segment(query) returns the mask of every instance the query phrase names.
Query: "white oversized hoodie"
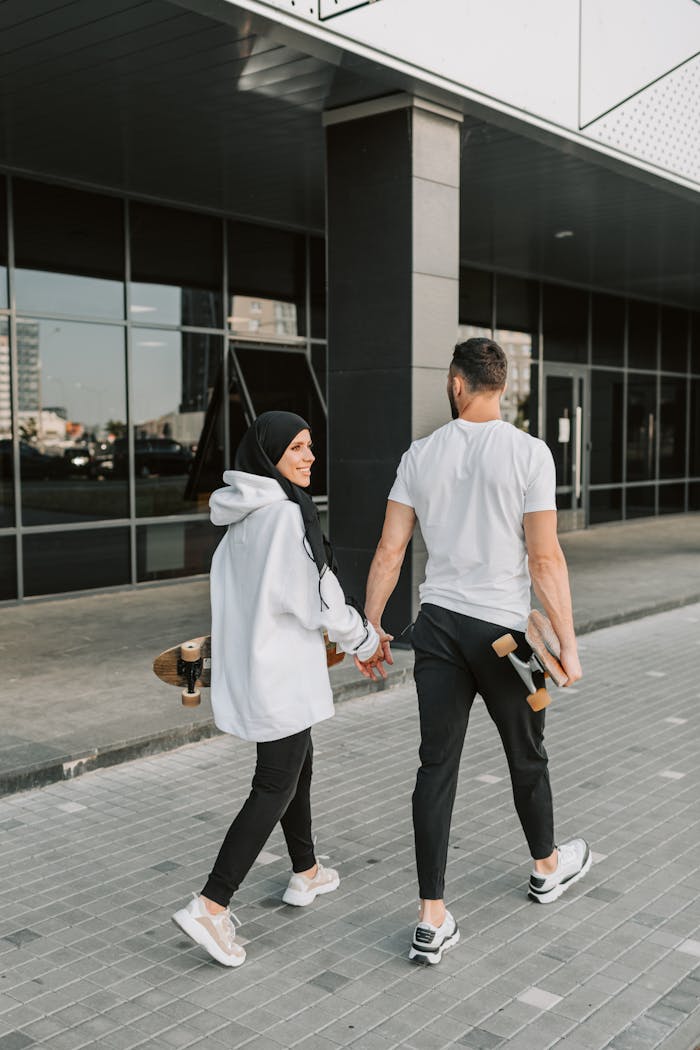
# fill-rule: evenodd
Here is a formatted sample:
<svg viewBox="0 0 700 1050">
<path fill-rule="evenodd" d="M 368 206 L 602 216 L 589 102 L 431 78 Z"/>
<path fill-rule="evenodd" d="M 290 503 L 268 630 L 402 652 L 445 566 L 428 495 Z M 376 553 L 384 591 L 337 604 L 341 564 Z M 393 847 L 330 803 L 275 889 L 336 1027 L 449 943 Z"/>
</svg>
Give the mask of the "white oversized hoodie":
<svg viewBox="0 0 700 1050">
<path fill-rule="evenodd" d="M 288 499 L 275 479 L 233 470 L 223 474 L 225 486 L 213 492 L 210 501 L 212 523 L 229 526 L 214 554 L 211 569 L 212 646 L 211 699 L 217 728 L 250 741 L 262 742 L 287 737 L 333 715 L 333 704 L 322 634 L 324 628 L 341 649 L 367 660 L 379 645 L 377 633 L 346 601 L 336 576 L 328 569 L 319 584 L 319 573 L 305 543 L 300 507 Z"/>
</svg>

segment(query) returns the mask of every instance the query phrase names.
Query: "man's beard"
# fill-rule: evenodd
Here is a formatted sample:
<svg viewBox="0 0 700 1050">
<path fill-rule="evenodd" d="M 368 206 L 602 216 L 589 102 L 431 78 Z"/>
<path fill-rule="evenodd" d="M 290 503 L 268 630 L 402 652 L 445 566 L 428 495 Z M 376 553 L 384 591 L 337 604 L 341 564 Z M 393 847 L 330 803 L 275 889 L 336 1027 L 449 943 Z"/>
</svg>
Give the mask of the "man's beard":
<svg viewBox="0 0 700 1050">
<path fill-rule="evenodd" d="M 448 397 L 450 405 L 452 418 L 454 420 L 459 418 L 459 412 L 454 396 L 453 391 L 450 386 L 448 389 Z"/>
</svg>

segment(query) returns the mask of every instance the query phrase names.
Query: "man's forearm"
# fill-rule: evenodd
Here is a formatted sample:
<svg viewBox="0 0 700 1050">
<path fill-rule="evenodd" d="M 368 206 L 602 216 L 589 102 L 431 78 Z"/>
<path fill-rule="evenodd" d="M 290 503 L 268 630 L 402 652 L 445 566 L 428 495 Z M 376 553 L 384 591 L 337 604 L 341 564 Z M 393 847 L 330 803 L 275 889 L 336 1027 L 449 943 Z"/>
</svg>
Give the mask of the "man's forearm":
<svg viewBox="0 0 700 1050">
<path fill-rule="evenodd" d="M 530 573 L 534 590 L 546 613 L 562 646 L 568 648 L 576 645 L 571 596 L 566 562 L 563 553 L 560 551 L 555 554 L 530 561 Z"/>
<path fill-rule="evenodd" d="M 393 551 L 389 549 L 380 542 L 372 561 L 368 577 L 365 606 L 365 612 L 368 619 L 376 626 L 380 623 L 385 607 L 396 586 L 405 555 L 405 549 L 401 551 Z"/>
</svg>

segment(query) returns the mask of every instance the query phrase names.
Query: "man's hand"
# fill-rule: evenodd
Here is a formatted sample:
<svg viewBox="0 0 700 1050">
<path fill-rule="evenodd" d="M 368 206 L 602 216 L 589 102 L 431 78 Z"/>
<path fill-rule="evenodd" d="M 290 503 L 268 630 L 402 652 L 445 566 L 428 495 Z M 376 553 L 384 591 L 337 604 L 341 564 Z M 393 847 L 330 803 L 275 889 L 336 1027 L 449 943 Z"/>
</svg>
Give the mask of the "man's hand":
<svg viewBox="0 0 700 1050">
<path fill-rule="evenodd" d="M 378 675 L 385 679 L 386 677 L 386 672 L 383 666 L 384 661 L 393 665 L 393 659 L 391 653 L 389 644 L 393 637 L 377 627 L 380 638 L 380 643 L 372 657 L 365 661 L 361 661 L 356 655 L 354 658 L 355 664 L 362 675 L 374 681 L 378 679 Z"/>
<path fill-rule="evenodd" d="M 560 662 L 568 676 L 568 680 L 565 685 L 566 688 L 581 679 L 583 674 L 577 651 L 575 644 L 573 647 L 569 646 L 562 646 L 560 653 Z"/>
</svg>

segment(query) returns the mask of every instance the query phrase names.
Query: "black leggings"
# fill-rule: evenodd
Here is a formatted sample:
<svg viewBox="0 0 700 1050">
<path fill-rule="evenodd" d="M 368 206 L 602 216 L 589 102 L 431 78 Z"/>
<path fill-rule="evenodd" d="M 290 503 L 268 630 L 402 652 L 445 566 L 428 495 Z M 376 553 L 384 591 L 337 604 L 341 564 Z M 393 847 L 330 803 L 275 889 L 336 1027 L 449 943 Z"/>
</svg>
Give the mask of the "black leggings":
<svg viewBox="0 0 700 1050">
<path fill-rule="evenodd" d="M 289 737 L 257 744 L 257 761 L 250 794 L 228 830 L 202 895 L 225 907 L 247 874 L 278 821 L 281 823 L 294 872 L 306 871 L 316 864 L 311 828 L 310 794 L 313 748 L 309 728 Z"/>
<path fill-rule="evenodd" d="M 527 690 L 508 659 L 498 657 L 490 645 L 508 629 L 426 603 L 422 606 L 412 634 L 421 729 L 420 765 L 413 797 L 413 817 L 420 898 L 442 900 L 452 812 L 456 793 L 459 766 L 471 707 L 476 693 L 480 693 L 501 737 L 509 767 L 516 810 L 533 858 L 542 859 L 554 852 L 553 811 L 546 750 L 543 743 L 545 711 L 533 712 L 526 700 Z M 511 631 L 518 644 L 518 655 L 526 660 L 531 652 L 521 632 Z"/>
</svg>

